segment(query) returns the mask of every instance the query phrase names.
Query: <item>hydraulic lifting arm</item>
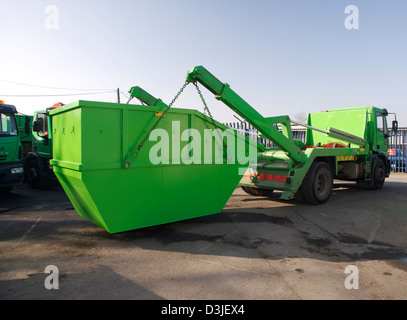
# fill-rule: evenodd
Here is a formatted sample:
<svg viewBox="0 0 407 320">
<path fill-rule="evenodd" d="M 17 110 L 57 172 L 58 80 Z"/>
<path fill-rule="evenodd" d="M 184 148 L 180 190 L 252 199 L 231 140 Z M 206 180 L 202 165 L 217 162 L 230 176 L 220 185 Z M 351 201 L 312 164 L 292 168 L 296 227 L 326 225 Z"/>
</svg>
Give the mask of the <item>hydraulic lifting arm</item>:
<svg viewBox="0 0 407 320">
<path fill-rule="evenodd" d="M 218 100 L 224 103 L 235 112 L 243 118 L 261 133 L 268 139 L 272 141 L 282 150 L 286 152 L 289 157 L 298 163 L 303 163 L 306 159 L 306 155 L 294 142 L 291 130 L 291 121 L 288 116 L 284 116 L 265 118 L 254 109 L 249 104 L 230 88 L 229 84 L 224 84 L 203 67 L 199 66 L 190 70 L 187 76 L 187 81 L 194 83 L 199 82 L 211 92 L 215 95 Z M 282 134 L 274 125 L 277 124 L 282 124 Z"/>
<path fill-rule="evenodd" d="M 132 88 L 131 88 L 129 92 L 131 96 L 130 100 L 127 102 L 129 103 L 131 99 L 136 98 L 142 102 L 143 103 L 149 106 L 164 107 L 168 107 L 161 99 L 157 99 L 147 92 L 141 88 L 137 86 Z"/>
</svg>

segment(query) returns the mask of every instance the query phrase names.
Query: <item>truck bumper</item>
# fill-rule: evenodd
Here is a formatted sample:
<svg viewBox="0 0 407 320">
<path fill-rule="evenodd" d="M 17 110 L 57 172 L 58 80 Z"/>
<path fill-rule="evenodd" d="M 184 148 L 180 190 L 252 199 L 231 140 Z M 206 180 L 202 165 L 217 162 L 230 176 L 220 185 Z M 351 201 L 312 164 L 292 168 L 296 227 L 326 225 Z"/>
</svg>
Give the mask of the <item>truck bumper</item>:
<svg viewBox="0 0 407 320">
<path fill-rule="evenodd" d="M 9 163 L 5 164 L 0 164 L 0 188 L 6 187 L 4 188 L 16 186 L 22 184 L 24 181 L 24 177 L 23 164 L 21 163 Z"/>
</svg>

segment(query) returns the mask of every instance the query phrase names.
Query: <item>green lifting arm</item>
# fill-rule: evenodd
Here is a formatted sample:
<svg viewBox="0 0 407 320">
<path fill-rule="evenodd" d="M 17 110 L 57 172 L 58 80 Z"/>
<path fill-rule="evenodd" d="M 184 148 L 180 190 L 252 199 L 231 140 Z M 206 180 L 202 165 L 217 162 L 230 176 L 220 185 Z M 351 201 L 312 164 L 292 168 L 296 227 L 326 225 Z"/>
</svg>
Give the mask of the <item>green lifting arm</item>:
<svg viewBox="0 0 407 320">
<path fill-rule="evenodd" d="M 289 157 L 298 163 L 302 163 L 306 161 L 306 155 L 294 142 L 291 130 L 291 121 L 288 116 L 284 116 L 265 118 L 254 109 L 249 104 L 230 88 L 229 84 L 225 84 L 220 81 L 202 66 L 198 66 L 189 71 L 187 77 L 187 81 L 194 83 L 199 82 L 211 92 L 215 95 L 218 100 L 224 103 L 243 118 L 267 138 L 272 141 L 282 150 L 286 152 Z M 277 124 L 282 124 L 282 134 L 274 125 Z"/>
<path fill-rule="evenodd" d="M 161 99 L 157 99 L 141 88 L 137 86 L 132 88 L 131 88 L 129 92 L 131 96 L 130 100 L 127 102 L 129 103 L 132 98 L 136 98 L 148 106 L 164 107 L 168 107 Z"/>
</svg>

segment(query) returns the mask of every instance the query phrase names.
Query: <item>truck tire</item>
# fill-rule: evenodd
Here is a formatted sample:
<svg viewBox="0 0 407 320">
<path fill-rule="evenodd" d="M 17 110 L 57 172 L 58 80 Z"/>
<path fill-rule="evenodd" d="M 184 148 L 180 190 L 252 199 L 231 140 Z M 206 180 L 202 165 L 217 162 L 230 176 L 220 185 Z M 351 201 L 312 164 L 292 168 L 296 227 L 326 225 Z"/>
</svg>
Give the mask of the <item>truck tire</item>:
<svg viewBox="0 0 407 320">
<path fill-rule="evenodd" d="M 386 169 L 385 164 L 382 159 L 377 158 L 374 164 L 372 176 L 371 187 L 372 190 L 378 190 L 383 188 L 385 182 L 386 176 Z"/>
<path fill-rule="evenodd" d="M 328 201 L 331 196 L 333 188 L 333 176 L 331 168 L 327 163 L 323 162 L 314 162 L 311 167 L 303 182 L 302 189 L 302 197 L 305 202 L 310 204 L 317 205 L 322 204 Z"/>
<path fill-rule="evenodd" d="M 272 189 L 265 189 L 250 187 L 243 186 L 241 187 L 247 194 L 257 196 L 263 196 L 267 197 L 272 195 L 273 191 Z"/>
<path fill-rule="evenodd" d="M 40 177 L 39 166 L 37 160 L 34 158 L 30 158 L 27 162 L 25 170 L 26 174 L 26 180 L 30 187 L 35 188 L 39 188 L 40 186 Z"/>
</svg>

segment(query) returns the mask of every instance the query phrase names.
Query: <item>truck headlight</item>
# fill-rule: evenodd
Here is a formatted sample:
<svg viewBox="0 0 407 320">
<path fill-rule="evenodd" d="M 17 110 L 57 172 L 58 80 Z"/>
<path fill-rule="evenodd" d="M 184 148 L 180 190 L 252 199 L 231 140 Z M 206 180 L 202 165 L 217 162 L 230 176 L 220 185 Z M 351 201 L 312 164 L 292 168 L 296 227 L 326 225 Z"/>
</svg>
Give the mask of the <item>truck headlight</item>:
<svg viewBox="0 0 407 320">
<path fill-rule="evenodd" d="M 24 172 L 22 167 L 18 167 L 20 168 L 12 168 L 11 170 L 11 174 L 22 174 Z"/>
</svg>

